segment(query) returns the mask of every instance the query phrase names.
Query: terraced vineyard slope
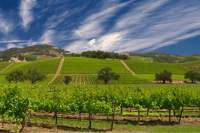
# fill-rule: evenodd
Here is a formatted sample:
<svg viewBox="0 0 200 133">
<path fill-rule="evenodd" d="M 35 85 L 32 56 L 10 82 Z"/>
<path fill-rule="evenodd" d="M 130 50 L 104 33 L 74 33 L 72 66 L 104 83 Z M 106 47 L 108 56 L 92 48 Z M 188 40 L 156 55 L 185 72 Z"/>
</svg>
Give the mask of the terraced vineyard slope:
<svg viewBox="0 0 200 133">
<path fill-rule="evenodd" d="M 133 74 L 135 74 L 127 65 L 123 60 L 120 60 L 125 67 Z"/>
<path fill-rule="evenodd" d="M 177 64 L 165 63 L 149 62 L 134 61 L 130 60 L 125 60 L 125 61 L 129 68 L 137 74 L 153 74 L 163 72 L 163 70 L 166 70 L 172 73 L 173 74 L 184 74 L 188 71 L 187 69 L 182 67 Z"/>
<path fill-rule="evenodd" d="M 0 62 L 0 71 L 1 73 L 4 69 L 5 71 L 5 68 L 10 67 L 8 66 L 13 63 L 8 62 Z"/>
<path fill-rule="evenodd" d="M 64 62 L 64 58 L 62 58 L 59 65 L 55 75 L 53 79 L 48 83 L 48 85 L 52 83 L 50 82 L 53 82 L 54 79 L 55 81 L 55 79 L 59 74 L 61 70 L 62 66 Z"/>
<path fill-rule="evenodd" d="M 129 56 L 130 59 L 136 61 L 141 61 L 148 62 L 152 62 L 150 61 L 154 59 L 153 58 L 147 57 L 138 56 L 134 55 L 135 56 Z"/>
<path fill-rule="evenodd" d="M 180 65 L 181 66 L 186 68 L 190 70 L 191 71 L 195 71 L 200 73 L 200 60 L 196 60 L 198 61 L 192 61 L 183 63 L 179 63 Z"/>
<path fill-rule="evenodd" d="M 43 60 L 31 62 L 16 62 L 8 68 L 7 69 L 0 73 L 0 75 L 6 75 L 10 74 L 10 72 L 16 69 L 20 69 L 21 70 L 25 73 L 26 73 L 29 67 L 36 67 L 38 68 L 38 72 L 39 71 L 42 73 L 47 73 L 45 74 L 52 73 L 56 73 L 58 66 L 60 62 L 61 58 L 55 58 L 51 59 Z"/>
<path fill-rule="evenodd" d="M 117 73 L 126 74 L 131 74 L 131 72 L 126 69 L 124 65 L 119 61 L 121 60 L 114 60 L 98 59 L 82 57 L 65 57 L 65 60 L 60 73 L 64 74 L 67 73 L 91 73 L 95 74 L 101 69 L 107 66 L 107 67 L 111 67 L 113 72 Z"/>
</svg>

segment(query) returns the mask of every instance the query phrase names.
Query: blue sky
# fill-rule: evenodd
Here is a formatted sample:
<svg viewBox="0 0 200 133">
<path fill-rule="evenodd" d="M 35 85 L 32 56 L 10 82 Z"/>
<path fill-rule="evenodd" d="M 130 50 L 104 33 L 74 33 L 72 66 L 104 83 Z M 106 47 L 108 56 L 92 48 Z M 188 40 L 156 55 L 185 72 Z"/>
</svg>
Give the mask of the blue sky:
<svg viewBox="0 0 200 133">
<path fill-rule="evenodd" d="M 113 52 L 133 52 L 137 53 L 154 52 L 161 52 L 173 54 L 180 54 L 186 56 L 196 53 L 200 55 L 200 0 L 118 0 L 0 0 L 0 51 L 13 47 L 23 47 L 41 44 L 49 44 L 66 50 L 71 52 L 78 53 L 89 50 L 99 50 Z"/>
</svg>

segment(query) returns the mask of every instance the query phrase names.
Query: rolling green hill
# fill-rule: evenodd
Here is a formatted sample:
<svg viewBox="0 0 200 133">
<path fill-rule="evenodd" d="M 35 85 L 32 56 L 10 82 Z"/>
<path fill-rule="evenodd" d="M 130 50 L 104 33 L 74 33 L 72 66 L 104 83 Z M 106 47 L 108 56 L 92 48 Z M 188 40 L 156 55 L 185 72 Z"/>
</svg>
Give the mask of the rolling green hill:
<svg viewBox="0 0 200 133">
<path fill-rule="evenodd" d="M 36 67 L 38 68 L 38 72 L 39 71 L 42 73 L 56 73 L 58 67 L 60 62 L 61 58 L 55 58 L 51 59 L 43 60 L 31 62 L 16 62 L 8 68 L 2 72 L 1 71 L 0 75 L 5 75 L 10 74 L 10 72 L 16 69 L 20 69 L 21 70 L 25 73 L 26 73 L 29 67 Z"/>
<path fill-rule="evenodd" d="M 163 72 L 165 70 L 166 70 L 172 73 L 173 74 L 185 74 L 188 70 L 182 67 L 177 64 L 165 63 L 149 62 L 135 61 L 129 60 L 125 60 L 126 63 L 132 71 L 133 71 L 137 74 L 153 74 Z"/>
<path fill-rule="evenodd" d="M 126 69 L 124 65 L 119 61 L 121 60 L 114 60 L 98 59 L 82 57 L 66 57 L 60 73 L 64 74 L 65 73 L 92 73 L 96 74 L 99 70 L 107 66 L 107 67 L 111 67 L 113 71 L 114 72 L 118 73 L 122 73 L 131 74 L 131 72 Z"/>
</svg>

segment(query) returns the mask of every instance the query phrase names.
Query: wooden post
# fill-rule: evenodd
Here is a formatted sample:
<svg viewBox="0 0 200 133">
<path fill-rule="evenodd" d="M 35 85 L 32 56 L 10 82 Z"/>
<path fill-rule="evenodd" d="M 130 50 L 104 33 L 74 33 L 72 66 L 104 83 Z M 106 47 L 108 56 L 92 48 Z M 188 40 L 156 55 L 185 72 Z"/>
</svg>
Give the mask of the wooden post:
<svg viewBox="0 0 200 133">
<path fill-rule="evenodd" d="M 123 108 L 121 106 L 121 116 L 123 113 Z"/>
<path fill-rule="evenodd" d="M 113 116 L 111 127 L 111 131 L 113 131 L 113 126 L 115 114 L 116 105 L 116 101 L 115 99 L 115 103 Z"/>
</svg>

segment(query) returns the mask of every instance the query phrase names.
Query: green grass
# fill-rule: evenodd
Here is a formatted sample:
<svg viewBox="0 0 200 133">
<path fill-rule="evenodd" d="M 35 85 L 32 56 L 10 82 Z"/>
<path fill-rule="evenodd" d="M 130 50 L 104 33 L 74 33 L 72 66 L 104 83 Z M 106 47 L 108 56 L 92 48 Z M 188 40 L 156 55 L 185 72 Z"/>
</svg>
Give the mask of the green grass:
<svg viewBox="0 0 200 133">
<path fill-rule="evenodd" d="M 121 123 L 115 124 L 114 122 L 113 128 L 114 132 L 117 131 L 128 131 L 125 129 L 128 129 L 132 131 L 140 131 L 157 132 L 199 132 L 200 130 L 200 126 L 173 126 L 175 125 L 163 126 L 158 124 L 156 125 L 148 125 L 130 124 L 131 123 L 125 124 Z M 83 121 L 75 120 L 69 120 L 65 119 L 61 118 L 63 119 L 58 119 L 58 124 L 71 126 L 80 127 L 88 127 L 89 125 L 89 121 L 87 120 L 81 120 Z M 99 129 L 99 130 L 104 129 L 110 129 L 111 125 L 111 122 L 105 121 L 93 121 L 92 119 L 92 128 Z M 30 119 L 32 122 L 43 123 L 45 122 L 51 124 L 55 124 L 55 119 L 45 118 L 40 118 L 34 117 Z M 85 131 L 83 130 L 82 130 L 83 133 Z M 88 132 L 88 130 L 84 130 L 86 131 Z M 54 128 L 53 126 L 52 128 Z"/>
<path fill-rule="evenodd" d="M 52 73 L 56 73 L 58 67 L 60 62 L 61 58 L 55 58 L 51 59 L 43 60 L 31 62 L 16 62 L 7 69 L 4 71 L 0 73 L 0 75 L 5 75 L 10 74 L 10 72 L 16 69 L 20 69 L 21 70 L 25 73 L 26 73 L 29 67 L 36 67 L 38 68 L 38 72 L 39 71 L 42 73 L 47 73 L 45 74 Z"/>
<path fill-rule="evenodd" d="M 195 60 L 197 61 L 192 61 L 183 63 L 179 63 L 179 64 L 188 68 L 189 70 L 199 72 L 200 74 L 200 60 Z"/>
<path fill-rule="evenodd" d="M 120 73 L 125 73 L 130 74 L 131 72 L 126 69 L 124 65 L 119 61 L 121 60 L 114 60 L 98 59 L 82 57 L 66 57 L 64 63 L 62 67 L 61 73 L 92 73 L 97 74 L 97 70 L 98 71 L 103 68 L 107 66 L 107 67 L 111 67 L 113 72 Z"/>
<path fill-rule="evenodd" d="M 0 71 L 6 67 L 10 64 L 12 63 L 8 62 L 0 62 Z"/>
<path fill-rule="evenodd" d="M 159 112 L 155 111 L 153 112 L 149 112 L 148 115 L 151 116 L 161 116 L 159 115 L 167 117 L 169 116 L 169 112 Z M 199 112 L 191 112 L 184 110 L 183 114 L 181 115 L 184 116 L 199 116 Z M 138 115 L 138 112 L 129 112 L 123 111 L 122 115 Z M 140 115 L 147 116 L 147 112 L 140 112 Z M 117 115 L 121 115 L 121 111 L 117 111 L 116 113 Z M 177 112 L 176 110 L 176 115 L 180 115 L 180 111 Z M 173 116 L 173 111 L 171 111 L 171 116 Z M 187 107 L 183 109 L 189 108 Z"/>
<path fill-rule="evenodd" d="M 149 57 L 135 56 L 127 56 L 131 58 L 129 59 L 136 61 L 140 61 L 151 62 L 152 59 L 153 61 L 153 59 Z"/>
<path fill-rule="evenodd" d="M 137 74 L 153 74 L 163 72 L 165 70 L 166 70 L 172 73 L 173 74 L 185 74 L 188 70 L 182 67 L 177 64 L 164 63 L 152 62 L 145 62 L 139 61 L 125 60 L 126 64 L 128 65 L 131 70 L 132 70 Z"/>
</svg>

